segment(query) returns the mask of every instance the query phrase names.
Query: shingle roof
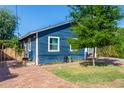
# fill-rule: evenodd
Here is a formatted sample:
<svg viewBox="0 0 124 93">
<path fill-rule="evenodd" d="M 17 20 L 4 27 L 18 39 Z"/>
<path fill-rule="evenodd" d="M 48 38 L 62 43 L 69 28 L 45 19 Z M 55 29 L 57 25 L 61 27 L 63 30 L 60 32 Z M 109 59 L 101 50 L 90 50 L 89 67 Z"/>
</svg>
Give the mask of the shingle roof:
<svg viewBox="0 0 124 93">
<path fill-rule="evenodd" d="M 72 21 L 65 21 L 67 22 L 63 22 L 56 24 L 52 25 L 42 28 L 29 32 L 20 38 L 20 40 L 21 40 L 29 36 L 30 35 L 40 32 L 48 30 L 53 28 L 67 24 L 71 22 Z"/>
</svg>

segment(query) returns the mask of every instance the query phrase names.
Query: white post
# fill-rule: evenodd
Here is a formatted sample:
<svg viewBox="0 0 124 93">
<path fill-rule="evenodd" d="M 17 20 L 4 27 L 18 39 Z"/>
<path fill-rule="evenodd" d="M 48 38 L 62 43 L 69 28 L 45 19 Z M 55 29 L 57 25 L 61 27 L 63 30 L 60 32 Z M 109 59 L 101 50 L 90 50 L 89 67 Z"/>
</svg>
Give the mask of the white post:
<svg viewBox="0 0 124 93">
<path fill-rule="evenodd" d="M 88 48 L 85 48 L 84 53 L 85 59 L 86 61 L 87 51 L 88 53 Z"/>
<path fill-rule="evenodd" d="M 95 47 L 95 58 L 97 58 L 97 47 Z"/>
<path fill-rule="evenodd" d="M 36 34 L 36 65 L 38 65 L 38 31 Z"/>
</svg>

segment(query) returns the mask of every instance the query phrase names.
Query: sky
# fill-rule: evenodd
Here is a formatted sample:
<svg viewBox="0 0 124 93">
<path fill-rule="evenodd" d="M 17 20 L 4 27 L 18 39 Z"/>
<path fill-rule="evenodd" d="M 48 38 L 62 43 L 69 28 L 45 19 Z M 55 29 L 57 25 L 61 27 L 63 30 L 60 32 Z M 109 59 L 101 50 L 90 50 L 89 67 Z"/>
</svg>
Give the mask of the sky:
<svg viewBox="0 0 124 93">
<path fill-rule="evenodd" d="M 19 6 L 18 4 L 17 9 L 18 10 L 17 13 L 19 20 L 18 30 L 15 31 L 16 35 L 19 32 L 21 36 L 25 35 L 28 32 L 30 32 L 37 29 L 45 27 L 51 25 L 62 22 L 67 21 L 67 16 L 69 15 L 69 11 L 70 11 L 68 7 L 64 5 L 41 5 L 37 6 L 39 5 L 35 5 Z M 14 5 L 1 5 L 0 8 L 6 8 L 10 10 L 15 14 L 16 14 L 16 6 Z M 118 25 L 120 27 L 124 27 L 124 19 L 120 21 Z M 124 10 L 124 6 L 120 6 L 122 10 L 123 12 Z"/>
</svg>

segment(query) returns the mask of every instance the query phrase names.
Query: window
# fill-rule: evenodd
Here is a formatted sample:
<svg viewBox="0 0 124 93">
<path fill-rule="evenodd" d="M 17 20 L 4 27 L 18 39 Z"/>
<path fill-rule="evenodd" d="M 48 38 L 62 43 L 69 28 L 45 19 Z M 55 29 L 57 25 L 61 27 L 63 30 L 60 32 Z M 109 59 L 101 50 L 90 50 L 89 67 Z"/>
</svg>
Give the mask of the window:
<svg viewBox="0 0 124 93">
<path fill-rule="evenodd" d="M 31 51 L 31 38 L 28 38 L 28 51 Z"/>
<path fill-rule="evenodd" d="M 59 37 L 49 36 L 48 39 L 48 51 L 51 52 L 59 52 L 60 50 L 60 46 L 59 41 L 60 43 L 60 38 Z"/>
<path fill-rule="evenodd" d="M 77 50 L 78 49 L 74 49 L 73 50 L 72 45 L 70 45 L 70 51 L 72 52 L 76 52 Z M 78 39 L 76 38 L 72 38 L 76 40 Z"/>
<path fill-rule="evenodd" d="M 73 50 L 72 45 L 70 45 L 70 51 L 72 52 L 76 52 L 77 50 L 78 49 L 74 49 Z"/>
</svg>

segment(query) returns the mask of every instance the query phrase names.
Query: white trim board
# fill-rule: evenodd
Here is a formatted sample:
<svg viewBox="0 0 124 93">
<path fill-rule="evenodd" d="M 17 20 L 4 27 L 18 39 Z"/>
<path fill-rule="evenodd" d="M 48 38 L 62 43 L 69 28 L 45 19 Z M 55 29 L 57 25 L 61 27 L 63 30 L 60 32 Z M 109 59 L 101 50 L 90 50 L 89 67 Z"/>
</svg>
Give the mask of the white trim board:
<svg viewBox="0 0 124 93">
<path fill-rule="evenodd" d="M 36 33 L 36 65 L 38 65 L 38 33 Z"/>
<path fill-rule="evenodd" d="M 79 50 L 75 49 L 72 49 L 72 45 L 70 43 L 70 47 L 68 48 L 70 48 L 70 52 L 75 52 Z"/>
<path fill-rule="evenodd" d="M 70 52 L 79 51 L 76 49 L 72 49 L 72 45 L 70 44 L 69 46 L 70 50 L 69 48 Z M 76 40 L 79 38 L 72 38 Z"/>
<path fill-rule="evenodd" d="M 54 36 L 48 36 L 48 52 L 59 52 L 60 50 L 60 37 Z M 58 39 L 58 44 L 57 47 L 58 45 L 57 50 L 50 50 L 50 38 L 54 38 Z"/>
</svg>

